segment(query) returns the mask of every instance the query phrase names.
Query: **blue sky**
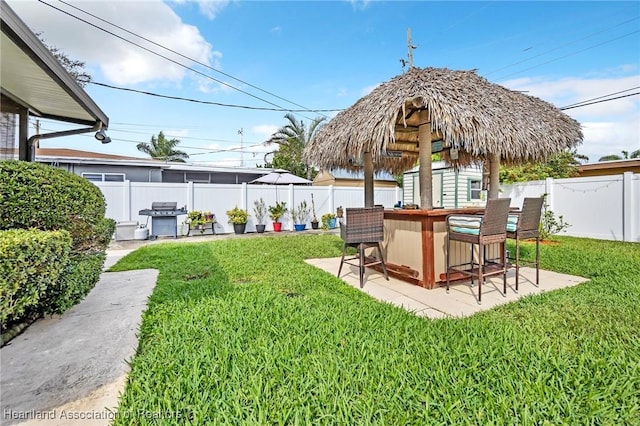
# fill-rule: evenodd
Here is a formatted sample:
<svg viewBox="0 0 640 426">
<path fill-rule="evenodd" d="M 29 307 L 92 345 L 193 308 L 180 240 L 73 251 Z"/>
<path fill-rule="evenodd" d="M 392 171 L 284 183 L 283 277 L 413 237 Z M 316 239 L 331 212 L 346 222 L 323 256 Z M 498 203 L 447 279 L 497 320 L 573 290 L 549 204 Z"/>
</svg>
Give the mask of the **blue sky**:
<svg viewBox="0 0 640 426">
<path fill-rule="evenodd" d="M 501 2 L 263 1 L 105 1 L 11 0 L 7 1 L 32 30 L 41 32 L 49 44 L 57 46 L 71 57 L 86 62 L 87 70 L 97 83 L 165 95 L 238 106 L 230 107 L 166 99 L 90 84 L 85 89 L 110 118 L 109 134 L 113 142 L 103 146 L 90 135 L 44 140 L 42 147 L 63 147 L 144 157 L 135 147 L 160 131 L 179 140 L 193 163 L 251 167 L 262 163 L 265 153 L 274 149 L 261 145 L 284 121 L 285 111 L 260 110 L 255 108 L 333 110 L 325 112 L 296 112 L 296 118 L 308 121 L 321 114 L 331 118 L 341 109 L 347 108 L 377 85 L 403 72 L 400 59 L 407 59 L 407 29 L 411 27 L 414 65 L 471 70 L 495 83 L 534 95 L 561 107 L 607 95 L 622 96 L 640 92 L 640 2 Z M 601 156 L 640 149 L 640 94 L 565 111 L 581 123 L 586 140 L 577 150 L 595 162 Z M 93 23 L 99 22 L 82 10 L 101 18 L 98 26 L 195 70 L 189 70 L 74 18 L 69 13 Z M 177 52 L 179 56 L 110 25 L 111 23 Z M 58 123 L 41 120 L 42 132 L 61 129 Z"/>
</svg>

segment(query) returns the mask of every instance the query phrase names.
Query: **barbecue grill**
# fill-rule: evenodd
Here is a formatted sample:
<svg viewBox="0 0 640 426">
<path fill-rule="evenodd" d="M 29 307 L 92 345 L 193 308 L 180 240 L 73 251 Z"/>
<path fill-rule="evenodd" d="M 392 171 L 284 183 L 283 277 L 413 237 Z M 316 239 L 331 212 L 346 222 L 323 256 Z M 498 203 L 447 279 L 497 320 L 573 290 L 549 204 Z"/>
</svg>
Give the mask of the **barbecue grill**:
<svg viewBox="0 0 640 426">
<path fill-rule="evenodd" d="M 144 209 L 139 211 L 139 215 L 150 216 L 152 220 L 151 232 L 150 239 L 155 239 L 159 236 L 171 236 L 177 239 L 177 216 L 187 214 L 186 208 L 177 209 L 177 202 L 153 202 L 151 209 Z"/>
</svg>

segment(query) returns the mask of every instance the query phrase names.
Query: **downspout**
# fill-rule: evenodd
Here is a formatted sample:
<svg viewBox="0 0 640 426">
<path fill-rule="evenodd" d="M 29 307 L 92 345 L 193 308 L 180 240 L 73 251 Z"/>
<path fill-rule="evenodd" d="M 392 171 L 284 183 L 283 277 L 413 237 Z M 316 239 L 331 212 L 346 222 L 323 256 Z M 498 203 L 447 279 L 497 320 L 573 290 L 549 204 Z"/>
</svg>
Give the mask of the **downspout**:
<svg viewBox="0 0 640 426">
<path fill-rule="evenodd" d="M 91 132 L 95 132 L 101 130 L 103 123 L 99 121 L 93 126 L 88 128 L 75 129 L 49 133 L 45 134 L 37 134 L 30 137 L 27 141 L 27 157 L 26 161 L 31 162 L 35 161 L 35 145 L 39 140 L 44 139 L 49 139 L 59 137 L 69 136 L 79 134 Z"/>
</svg>

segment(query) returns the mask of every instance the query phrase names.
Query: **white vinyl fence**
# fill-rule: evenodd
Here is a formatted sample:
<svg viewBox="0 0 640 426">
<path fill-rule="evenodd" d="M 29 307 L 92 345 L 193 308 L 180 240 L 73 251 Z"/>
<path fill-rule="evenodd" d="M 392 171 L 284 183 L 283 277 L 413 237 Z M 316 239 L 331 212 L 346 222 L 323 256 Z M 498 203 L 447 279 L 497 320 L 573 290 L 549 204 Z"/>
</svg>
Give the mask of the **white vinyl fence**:
<svg viewBox="0 0 640 426">
<path fill-rule="evenodd" d="M 249 185 L 243 184 L 152 183 L 124 181 L 126 182 L 94 182 L 104 193 L 107 204 L 107 216 L 119 222 L 136 221 L 151 227 L 151 220 L 137 214 L 140 210 L 150 208 L 153 201 L 168 201 L 177 202 L 177 206 L 193 210 L 212 211 L 217 217 L 216 233 L 233 233 L 233 227 L 227 223 L 226 211 L 236 206 L 248 210 L 251 215 L 246 232 L 254 232 L 256 223 L 253 214 L 253 202 L 262 197 L 268 206 L 278 201 L 285 201 L 289 209 L 296 206 L 304 199 L 311 208 L 311 193 L 314 197 L 317 219 L 326 213 L 335 212 L 337 207 L 360 207 L 364 205 L 364 189 L 360 187 Z M 561 235 L 623 241 L 640 242 L 640 175 L 628 172 L 623 175 L 561 179 L 550 179 L 502 186 L 500 197 L 511 197 L 511 207 L 521 207 L 524 197 L 536 197 L 546 193 L 549 207 L 557 217 L 561 216 L 570 226 Z M 402 188 L 375 188 L 374 203 L 390 208 L 402 198 Z M 282 220 L 284 230 L 293 230 L 292 218 L 288 216 Z M 266 217 L 267 230 L 272 230 L 271 220 Z M 178 216 L 179 235 L 180 225 L 187 216 Z"/>
<path fill-rule="evenodd" d="M 549 178 L 544 181 L 535 181 L 510 185 L 502 185 L 500 197 L 511 197 L 511 207 L 521 207 L 524 197 L 536 197 L 546 193 L 549 209 L 554 212 L 556 218 L 563 215 L 563 220 L 571 225 L 562 235 L 609 240 L 640 242 L 640 174 L 627 172 L 621 175 L 558 179 Z"/>
<path fill-rule="evenodd" d="M 151 228 L 152 220 L 146 216 L 138 215 L 139 210 L 151 208 L 152 202 L 163 201 L 177 202 L 177 208 L 184 207 L 190 210 L 212 211 L 216 216 L 215 233 L 233 233 L 233 226 L 227 223 L 228 219 L 226 212 L 237 206 L 248 211 L 251 216 L 247 225 L 246 232 L 255 232 L 256 219 L 253 213 L 254 201 L 262 198 L 268 207 L 278 201 L 284 201 L 288 209 L 297 207 L 303 199 L 311 210 L 311 193 L 314 198 L 316 214 L 318 221 L 324 213 L 335 213 L 337 208 L 360 207 L 364 206 L 364 189 L 360 187 L 258 185 L 236 184 L 161 183 L 134 182 L 94 182 L 101 190 L 105 197 L 107 206 L 106 216 L 118 222 L 137 221 Z M 390 208 L 402 198 L 402 188 L 375 188 L 374 203 Z M 292 230 L 294 224 L 288 214 L 282 221 L 284 230 Z M 180 227 L 186 216 L 178 216 L 178 236 L 187 231 Z M 273 230 L 271 221 L 267 215 L 265 222 L 267 231 Z"/>
</svg>

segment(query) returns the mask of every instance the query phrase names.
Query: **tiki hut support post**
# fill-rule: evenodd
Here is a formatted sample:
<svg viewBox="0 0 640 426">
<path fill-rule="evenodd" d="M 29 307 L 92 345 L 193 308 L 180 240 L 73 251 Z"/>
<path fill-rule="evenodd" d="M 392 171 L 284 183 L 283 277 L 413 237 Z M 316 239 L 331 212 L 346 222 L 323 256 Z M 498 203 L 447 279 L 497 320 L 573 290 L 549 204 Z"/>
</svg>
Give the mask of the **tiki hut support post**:
<svg viewBox="0 0 640 426">
<path fill-rule="evenodd" d="M 365 202 L 365 207 L 374 207 L 374 173 L 373 158 L 371 152 L 365 152 L 363 157 L 364 161 L 364 180 Z"/>
<path fill-rule="evenodd" d="M 419 174 L 420 196 L 420 208 L 427 210 L 433 209 L 432 192 L 432 166 L 431 157 L 432 153 L 431 146 L 431 126 L 429 114 L 428 110 L 420 110 L 419 115 L 418 140 L 419 146 Z"/>
<path fill-rule="evenodd" d="M 500 154 L 491 154 L 489 161 L 490 172 L 489 179 L 489 184 L 488 199 L 497 199 L 499 196 L 499 176 L 500 158 Z"/>
</svg>

